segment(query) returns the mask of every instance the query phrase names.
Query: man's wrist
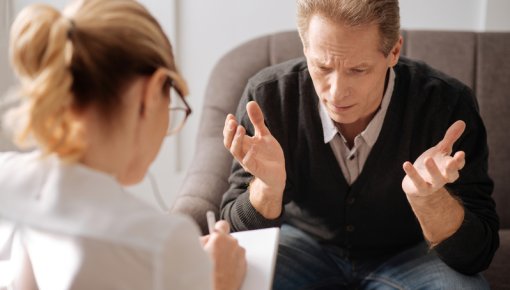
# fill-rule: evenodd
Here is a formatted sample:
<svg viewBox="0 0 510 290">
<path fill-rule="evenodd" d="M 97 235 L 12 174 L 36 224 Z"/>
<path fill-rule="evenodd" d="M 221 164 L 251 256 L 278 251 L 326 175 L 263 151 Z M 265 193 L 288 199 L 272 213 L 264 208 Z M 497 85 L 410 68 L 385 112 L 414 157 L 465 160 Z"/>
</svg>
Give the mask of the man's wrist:
<svg viewBox="0 0 510 290">
<path fill-rule="evenodd" d="M 430 242 L 431 246 L 435 246 L 455 233 L 461 225 L 464 218 L 464 210 L 459 200 L 453 196 L 444 187 L 432 194 L 424 196 L 416 195 L 407 195 L 408 200 L 412 208 L 420 223 L 425 237 Z"/>
<path fill-rule="evenodd" d="M 406 194 L 408 200 L 412 206 L 418 210 L 424 210 L 426 211 L 430 209 L 436 208 L 437 205 L 441 205 L 447 200 L 452 198 L 451 194 L 443 187 L 434 193 L 426 195 L 422 195 Z"/>
<path fill-rule="evenodd" d="M 276 219 L 281 215 L 282 207 L 283 192 L 286 186 L 274 187 L 268 186 L 258 178 L 254 178 L 250 183 L 248 190 L 249 190 L 249 199 L 252 205 L 264 218 L 269 219 Z"/>
</svg>

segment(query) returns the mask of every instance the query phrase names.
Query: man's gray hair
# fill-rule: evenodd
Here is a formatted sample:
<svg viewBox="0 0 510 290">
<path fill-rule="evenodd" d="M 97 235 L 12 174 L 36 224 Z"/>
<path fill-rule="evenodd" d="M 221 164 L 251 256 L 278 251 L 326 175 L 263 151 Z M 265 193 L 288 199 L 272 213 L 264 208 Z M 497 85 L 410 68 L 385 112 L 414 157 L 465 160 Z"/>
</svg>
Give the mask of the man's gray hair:
<svg viewBox="0 0 510 290">
<path fill-rule="evenodd" d="M 386 57 L 400 37 L 400 24 L 399 5 L 398 0 L 297 0 L 297 20 L 298 30 L 304 45 L 307 46 L 307 35 L 309 23 L 312 16 L 319 15 L 336 23 L 344 24 L 352 27 L 367 24 L 377 24 L 381 38 L 380 49 Z"/>
</svg>

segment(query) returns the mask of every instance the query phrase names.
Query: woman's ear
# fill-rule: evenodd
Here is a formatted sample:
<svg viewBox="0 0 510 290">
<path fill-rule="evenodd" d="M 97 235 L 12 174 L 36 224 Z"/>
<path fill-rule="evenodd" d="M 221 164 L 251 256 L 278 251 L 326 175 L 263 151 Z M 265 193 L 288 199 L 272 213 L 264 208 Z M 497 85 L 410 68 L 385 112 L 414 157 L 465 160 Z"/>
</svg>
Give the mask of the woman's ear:
<svg viewBox="0 0 510 290">
<path fill-rule="evenodd" d="M 166 69 L 159 68 L 148 78 L 146 84 L 146 88 L 144 91 L 142 98 L 141 110 L 140 114 L 145 114 L 147 111 L 158 107 L 163 97 L 165 97 L 165 93 L 163 89 L 165 85 L 168 80 L 168 74 Z"/>
</svg>

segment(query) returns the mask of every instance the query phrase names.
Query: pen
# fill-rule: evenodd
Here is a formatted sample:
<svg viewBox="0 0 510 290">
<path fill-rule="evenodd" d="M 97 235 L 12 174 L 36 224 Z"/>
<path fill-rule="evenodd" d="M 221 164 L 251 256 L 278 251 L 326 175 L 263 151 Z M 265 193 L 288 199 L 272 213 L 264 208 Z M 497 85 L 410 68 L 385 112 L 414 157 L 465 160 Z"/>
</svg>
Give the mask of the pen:
<svg viewBox="0 0 510 290">
<path fill-rule="evenodd" d="M 213 211 L 207 211 L 206 215 L 209 232 L 209 234 L 211 234 L 215 231 L 214 229 L 216 221 L 215 219 L 215 215 Z"/>
</svg>

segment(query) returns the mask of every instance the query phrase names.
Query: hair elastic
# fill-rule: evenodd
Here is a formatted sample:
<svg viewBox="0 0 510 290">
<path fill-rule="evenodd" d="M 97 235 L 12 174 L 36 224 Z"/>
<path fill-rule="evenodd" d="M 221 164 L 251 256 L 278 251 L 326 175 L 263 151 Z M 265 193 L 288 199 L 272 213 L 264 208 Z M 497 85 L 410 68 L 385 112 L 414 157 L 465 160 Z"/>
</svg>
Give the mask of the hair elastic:
<svg viewBox="0 0 510 290">
<path fill-rule="evenodd" d="M 73 19 L 68 18 L 69 24 L 69 29 L 67 35 L 69 39 L 71 39 L 73 35 L 76 28 L 76 25 Z"/>
</svg>

